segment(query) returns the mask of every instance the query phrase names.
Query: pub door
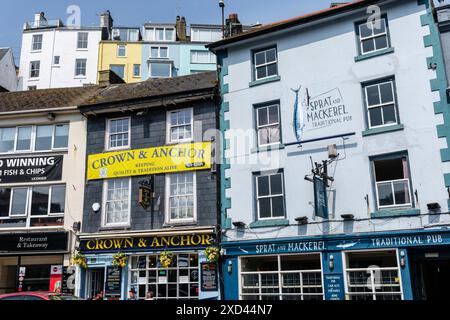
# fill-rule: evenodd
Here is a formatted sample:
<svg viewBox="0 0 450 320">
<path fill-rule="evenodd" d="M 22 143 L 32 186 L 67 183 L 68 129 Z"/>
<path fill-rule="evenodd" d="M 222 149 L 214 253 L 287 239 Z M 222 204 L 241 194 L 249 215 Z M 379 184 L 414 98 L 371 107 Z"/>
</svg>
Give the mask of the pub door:
<svg viewBox="0 0 450 320">
<path fill-rule="evenodd" d="M 450 252 L 434 252 L 422 251 L 413 253 L 411 264 L 411 274 L 414 298 L 414 300 L 450 300 L 450 292 L 448 289 L 450 286 Z"/>
<path fill-rule="evenodd" d="M 105 269 L 103 268 L 91 268 L 93 269 L 88 269 L 88 278 L 87 276 L 88 286 L 87 297 L 88 299 L 95 298 L 96 295 L 102 291 L 104 291 L 104 285 Z"/>
</svg>

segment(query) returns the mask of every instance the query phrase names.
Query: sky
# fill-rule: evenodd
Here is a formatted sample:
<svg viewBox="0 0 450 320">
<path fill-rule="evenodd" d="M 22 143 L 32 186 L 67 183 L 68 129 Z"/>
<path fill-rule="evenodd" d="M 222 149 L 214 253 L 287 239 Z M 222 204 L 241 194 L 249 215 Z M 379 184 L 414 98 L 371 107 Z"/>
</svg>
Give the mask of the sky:
<svg viewBox="0 0 450 320">
<path fill-rule="evenodd" d="M 35 13 L 43 11 L 48 19 L 60 19 L 65 23 L 69 15 L 65 12 L 70 5 L 79 5 L 81 12 L 81 26 L 99 26 L 99 13 L 110 10 L 116 26 L 141 26 L 147 22 L 175 22 L 177 14 L 186 17 L 187 24 L 194 23 L 202 23 L 221 24 L 221 12 L 218 5 L 218 0 L 1 0 L 2 6 L 0 13 L 0 47 L 12 47 L 17 66 L 19 62 L 23 23 L 27 21 L 33 21 Z M 329 7 L 331 0 L 225 0 L 225 15 L 234 12 L 238 13 L 240 21 L 245 24 L 268 23 L 323 9 Z"/>
</svg>

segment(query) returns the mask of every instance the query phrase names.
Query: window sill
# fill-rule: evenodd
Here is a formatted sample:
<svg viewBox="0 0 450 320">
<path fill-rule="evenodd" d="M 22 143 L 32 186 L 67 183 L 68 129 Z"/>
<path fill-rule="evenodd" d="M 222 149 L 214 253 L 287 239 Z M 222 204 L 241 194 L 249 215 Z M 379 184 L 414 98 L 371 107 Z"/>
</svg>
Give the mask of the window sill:
<svg viewBox="0 0 450 320">
<path fill-rule="evenodd" d="M 106 231 L 115 231 L 126 230 L 130 230 L 130 225 L 124 225 L 122 226 L 105 226 L 98 228 L 99 232 Z"/>
<path fill-rule="evenodd" d="M 402 209 L 384 209 L 376 211 L 371 213 L 371 217 L 372 219 L 379 218 L 384 218 L 401 217 L 406 216 L 404 217 L 411 216 L 415 216 L 420 215 L 420 209 L 409 208 L 406 208 Z"/>
<path fill-rule="evenodd" d="M 279 75 L 275 76 L 274 76 L 267 78 L 259 80 L 256 80 L 249 83 L 249 87 L 252 87 L 269 83 L 282 80 L 280 79 L 282 78 Z"/>
<path fill-rule="evenodd" d="M 40 81 L 40 78 L 36 77 L 30 78 L 32 77 L 28 78 L 28 82 L 30 82 L 37 81 L 35 82 Z"/>
<path fill-rule="evenodd" d="M 31 50 L 30 53 L 40 53 L 43 51 L 41 50 Z"/>
<path fill-rule="evenodd" d="M 192 219 L 192 221 L 174 222 L 165 222 L 163 225 L 163 227 L 171 227 L 188 226 L 192 226 L 197 225 L 197 221 L 193 221 Z"/>
<path fill-rule="evenodd" d="M 404 130 L 404 125 L 402 124 L 395 124 L 397 125 L 393 125 L 384 127 L 369 129 L 362 132 L 362 137 L 367 136 L 384 133 L 398 131 Z"/>
<path fill-rule="evenodd" d="M 276 144 L 278 145 L 273 145 L 265 146 L 254 148 L 251 149 L 251 153 L 267 152 L 268 151 L 281 150 L 285 148 L 284 144 Z"/>
<path fill-rule="evenodd" d="M 74 79 L 87 79 L 87 77 L 85 76 L 74 76 Z"/>
<path fill-rule="evenodd" d="M 392 47 L 390 48 L 388 48 L 374 52 L 369 53 L 360 55 L 354 58 L 355 62 L 357 62 L 369 59 L 375 57 L 381 56 L 382 55 L 389 54 L 394 52 L 394 48 Z"/>
<path fill-rule="evenodd" d="M 250 223 L 249 227 L 252 228 L 272 227 L 275 226 L 288 226 L 289 224 L 289 220 L 285 219 L 270 219 L 268 220 L 261 220 Z"/>
<path fill-rule="evenodd" d="M 89 51 L 89 49 L 87 48 L 77 48 L 76 51 Z"/>
</svg>

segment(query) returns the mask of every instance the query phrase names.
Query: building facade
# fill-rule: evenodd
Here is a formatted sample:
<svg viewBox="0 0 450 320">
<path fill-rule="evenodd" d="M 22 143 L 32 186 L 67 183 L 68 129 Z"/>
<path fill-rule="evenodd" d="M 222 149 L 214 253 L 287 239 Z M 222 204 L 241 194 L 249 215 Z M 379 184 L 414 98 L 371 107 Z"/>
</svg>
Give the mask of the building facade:
<svg viewBox="0 0 450 320">
<path fill-rule="evenodd" d="M 84 181 L 86 146 L 86 122 L 77 109 L 79 103 L 96 92 L 97 88 L 52 89 L 22 92 L 0 93 L 0 294 L 21 291 L 56 291 L 73 292 L 73 287 L 62 286 L 64 273 L 64 283 L 73 283 L 76 277 L 75 268 L 71 268 L 71 255 L 76 245 L 76 235 L 80 230 L 83 209 Z"/>
<path fill-rule="evenodd" d="M 87 268 L 82 270 L 77 295 L 86 298 L 92 297 L 103 290 L 107 299 L 127 299 L 129 290 L 134 289 L 139 300 L 151 297 L 155 299 L 217 299 L 219 294 L 216 263 L 210 262 L 205 253 L 206 248 L 217 246 L 217 189 L 218 181 L 212 163 L 212 139 L 216 134 L 216 72 L 166 79 L 154 79 L 135 84 L 124 84 L 110 87 L 90 101 L 80 106 L 80 111 L 87 119 L 87 168 L 83 223 L 79 251 L 87 259 Z M 117 268 L 114 263 L 122 254 L 128 262 L 121 268 Z"/>
<path fill-rule="evenodd" d="M 17 78 L 16 66 L 14 61 L 14 57 L 11 48 L 0 48 L 0 92 L 11 91 L 16 91 L 18 83 Z"/>
<path fill-rule="evenodd" d="M 35 20 L 24 24 L 21 50 L 19 76 L 19 91 L 52 88 L 77 87 L 96 84 L 98 60 L 99 44 L 103 36 L 104 29 L 100 27 L 83 27 L 65 26 L 61 20 L 47 20 L 43 12 L 35 14 Z"/>
<path fill-rule="evenodd" d="M 339 5 L 326 10 L 255 28 L 207 46 L 218 56 L 221 96 L 220 126 L 225 138 L 221 179 L 221 219 L 223 234 L 225 299 L 260 299 L 395 300 L 448 298 L 444 283 L 449 280 L 448 267 L 450 251 L 449 172 L 447 80 L 432 2 L 415 0 L 383 1 L 368 0 Z M 377 5 L 382 13 L 374 16 L 367 13 L 369 5 Z"/>
</svg>

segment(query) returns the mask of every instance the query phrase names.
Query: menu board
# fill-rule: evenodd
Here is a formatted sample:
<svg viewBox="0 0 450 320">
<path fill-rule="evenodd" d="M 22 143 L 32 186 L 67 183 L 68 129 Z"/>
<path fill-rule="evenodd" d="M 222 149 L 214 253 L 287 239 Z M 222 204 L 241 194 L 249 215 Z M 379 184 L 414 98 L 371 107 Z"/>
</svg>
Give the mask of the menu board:
<svg viewBox="0 0 450 320">
<path fill-rule="evenodd" d="M 326 300 L 344 300 L 344 283 L 342 274 L 325 274 L 324 277 L 325 296 Z"/>
<path fill-rule="evenodd" d="M 105 290 L 105 296 L 108 297 L 120 296 L 121 294 L 121 278 L 122 270 L 119 268 L 111 266 L 107 266 L 107 274 Z"/>
<path fill-rule="evenodd" d="M 201 290 L 204 291 L 218 291 L 218 284 L 217 267 L 215 263 L 201 263 Z"/>
</svg>

